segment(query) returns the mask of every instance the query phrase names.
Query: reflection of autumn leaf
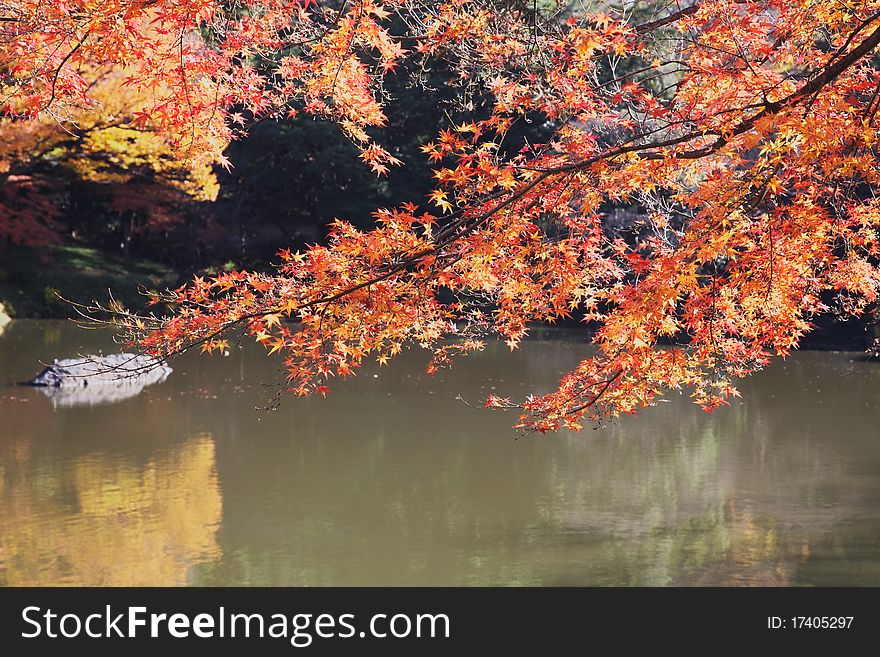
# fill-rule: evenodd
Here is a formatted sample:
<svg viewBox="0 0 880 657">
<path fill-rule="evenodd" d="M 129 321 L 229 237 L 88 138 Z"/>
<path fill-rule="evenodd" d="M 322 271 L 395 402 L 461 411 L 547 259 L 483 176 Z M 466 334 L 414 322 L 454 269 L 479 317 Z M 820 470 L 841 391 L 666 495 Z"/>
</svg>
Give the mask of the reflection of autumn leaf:
<svg viewBox="0 0 880 657">
<path fill-rule="evenodd" d="M 222 506 L 211 437 L 204 436 L 185 443 L 140 467 L 120 464 L 114 458 L 89 458 L 73 462 L 65 473 L 48 472 L 39 478 L 44 486 L 60 485 L 59 477 L 75 489 L 80 508 L 72 517 L 67 506 L 58 505 L 57 499 L 20 481 L 16 483 L 1 480 L 3 498 L 9 501 L 0 511 L 0 583 L 7 586 L 69 585 L 137 586 L 184 585 L 191 566 L 220 557 L 215 534 L 221 518 Z"/>
</svg>

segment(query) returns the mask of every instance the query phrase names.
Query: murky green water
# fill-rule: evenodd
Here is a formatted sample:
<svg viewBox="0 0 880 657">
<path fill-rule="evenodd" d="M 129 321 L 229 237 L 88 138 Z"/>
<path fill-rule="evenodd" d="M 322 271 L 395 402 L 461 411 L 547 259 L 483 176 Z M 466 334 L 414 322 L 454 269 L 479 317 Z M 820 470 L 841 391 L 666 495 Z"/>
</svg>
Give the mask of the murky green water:
<svg viewBox="0 0 880 657">
<path fill-rule="evenodd" d="M 183 357 L 168 380 L 131 398 L 91 405 L 47 398 L 39 389 L 0 386 L 0 584 L 222 585 L 880 585 L 880 365 L 854 361 L 858 354 L 801 353 L 742 384 L 743 401 L 709 416 L 680 397 L 604 430 L 518 439 L 509 428 L 516 418 L 463 405 L 455 395 L 479 401 L 490 391 L 517 396 L 547 388 L 587 351 L 581 338 L 533 340 L 512 355 L 499 344 L 435 378 L 423 376 L 424 355 L 413 351 L 390 367 L 370 370 L 342 385 L 328 399 L 286 400 L 276 412 L 254 412 L 271 398 L 278 362 L 257 349 L 234 350 L 230 357 Z M 0 383 L 30 378 L 46 360 L 114 348 L 108 336 L 56 322 L 15 322 L 0 337 Z"/>
</svg>

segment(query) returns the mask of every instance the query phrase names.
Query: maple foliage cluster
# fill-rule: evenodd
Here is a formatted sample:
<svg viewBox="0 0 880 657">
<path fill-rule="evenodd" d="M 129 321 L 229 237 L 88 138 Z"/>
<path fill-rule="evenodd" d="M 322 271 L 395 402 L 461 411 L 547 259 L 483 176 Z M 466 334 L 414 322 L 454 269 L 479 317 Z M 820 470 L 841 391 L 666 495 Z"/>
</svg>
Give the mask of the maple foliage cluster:
<svg viewBox="0 0 880 657">
<path fill-rule="evenodd" d="M 71 179 L 98 191 L 92 194 L 108 214 L 132 219 L 135 215 L 144 218 L 133 230 L 160 232 L 180 222 L 187 203 L 213 200 L 219 191 L 216 177 L 209 162 L 197 162 L 176 151 L 169 138 L 133 125 L 133 118 L 150 99 L 143 90 L 124 85 L 124 75 L 118 72 L 97 70 L 84 65 L 80 72 L 89 81 L 91 107 L 69 107 L 64 123 L 48 114 L 26 119 L 14 116 L 0 117 L 0 236 L 14 243 L 34 247 L 42 247 L 60 242 L 62 210 L 67 184 Z"/>
<path fill-rule="evenodd" d="M 282 251 L 275 273 L 231 272 L 195 281 L 156 299 L 174 308 L 170 317 L 120 319 L 143 348 L 163 357 L 197 346 L 208 352 L 227 347 L 230 332 L 239 327 L 284 359 L 294 394 L 327 393 L 332 378 L 350 376 L 367 357 L 385 362 L 411 343 L 433 350 L 429 371 L 447 364 L 454 355 L 482 348 L 483 337 L 496 332 L 515 348 L 532 322 L 553 322 L 577 312 L 595 325 L 595 353 L 562 379 L 557 390 L 520 401 L 490 396 L 486 406 L 521 409 L 521 427 L 540 431 L 573 429 L 649 405 L 668 390 L 690 389 L 696 402 L 711 410 L 737 393 L 733 382 L 795 348 L 817 313 L 832 310 L 849 316 L 872 312 L 879 285 L 877 115 L 880 104 L 880 2 L 844 0 L 714 0 L 624 4 L 591 12 L 582 3 L 466 0 L 310 0 L 119 0 L 52 2 L 0 0 L 0 65 L 4 70 L 1 106 L 7 115 L 30 116 L 78 111 L 92 103 L 79 63 L 130 70 L 126 83 L 152 94 L 137 118 L 191 157 L 223 163 L 222 150 L 249 119 L 305 113 L 333 120 L 359 146 L 362 159 L 381 175 L 398 162 L 370 133 L 385 122 L 383 82 L 405 58 L 427 67 L 439 59 L 452 65 L 463 88 L 477 85 L 491 98 L 486 118 L 450 126 L 422 149 L 435 165 L 436 188 L 428 198 L 377 211 L 375 229 L 363 231 L 342 220 L 334 222 L 328 241 L 299 252 Z M 611 207 L 641 207 L 641 217 L 627 233 L 610 231 L 603 219 Z M 552 135 L 542 143 L 507 143 L 514 125 L 540 120 Z"/>
</svg>

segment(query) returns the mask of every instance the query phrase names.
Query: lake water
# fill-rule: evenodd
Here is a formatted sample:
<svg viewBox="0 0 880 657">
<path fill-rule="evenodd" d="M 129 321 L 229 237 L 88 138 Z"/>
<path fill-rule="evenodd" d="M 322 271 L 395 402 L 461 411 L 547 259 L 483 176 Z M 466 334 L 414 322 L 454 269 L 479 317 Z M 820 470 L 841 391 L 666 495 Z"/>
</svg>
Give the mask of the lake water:
<svg viewBox="0 0 880 657">
<path fill-rule="evenodd" d="M 584 336 L 547 332 L 512 354 L 498 343 L 432 378 L 423 374 L 426 356 L 416 349 L 385 368 L 369 368 L 349 382 L 337 383 L 328 399 L 284 399 L 277 411 L 254 411 L 272 399 L 279 361 L 257 348 L 233 349 L 230 357 L 183 356 L 169 379 L 129 398 L 89 405 L 81 399 L 49 399 L 40 389 L 0 385 L 0 585 L 880 585 L 880 364 L 858 362 L 858 354 L 804 352 L 742 383 L 742 400 L 708 415 L 680 396 L 602 430 L 519 437 L 510 428 L 516 416 L 466 406 L 456 395 L 478 402 L 491 392 L 518 397 L 546 389 L 588 352 Z M 31 378 L 43 361 L 114 348 L 110 336 L 65 323 L 19 321 L 0 335 L 0 384 Z"/>
</svg>

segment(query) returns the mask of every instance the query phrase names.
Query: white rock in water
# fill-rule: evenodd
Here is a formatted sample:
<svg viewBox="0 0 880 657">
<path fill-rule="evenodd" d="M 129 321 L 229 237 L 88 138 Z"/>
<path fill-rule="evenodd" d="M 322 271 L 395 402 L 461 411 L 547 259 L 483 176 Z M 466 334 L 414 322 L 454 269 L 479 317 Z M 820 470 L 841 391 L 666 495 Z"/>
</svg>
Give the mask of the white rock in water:
<svg viewBox="0 0 880 657">
<path fill-rule="evenodd" d="M 117 402 L 136 396 L 148 385 L 163 382 L 173 370 L 163 362 L 148 356 L 129 354 L 114 354 L 107 356 L 89 356 L 72 359 L 57 360 L 28 383 L 39 388 L 51 400 L 54 407 L 91 406 Z"/>
<path fill-rule="evenodd" d="M 164 381 L 172 371 L 167 364 L 150 356 L 120 353 L 103 356 L 87 356 L 69 359 L 57 360 L 28 382 L 30 385 L 44 387 L 83 387 L 113 385 L 135 385 L 140 387 Z"/>
<path fill-rule="evenodd" d="M 2 333 L 5 328 L 11 321 L 11 319 L 7 313 L 4 306 L 2 302 L 0 302 L 0 333 Z"/>
</svg>

